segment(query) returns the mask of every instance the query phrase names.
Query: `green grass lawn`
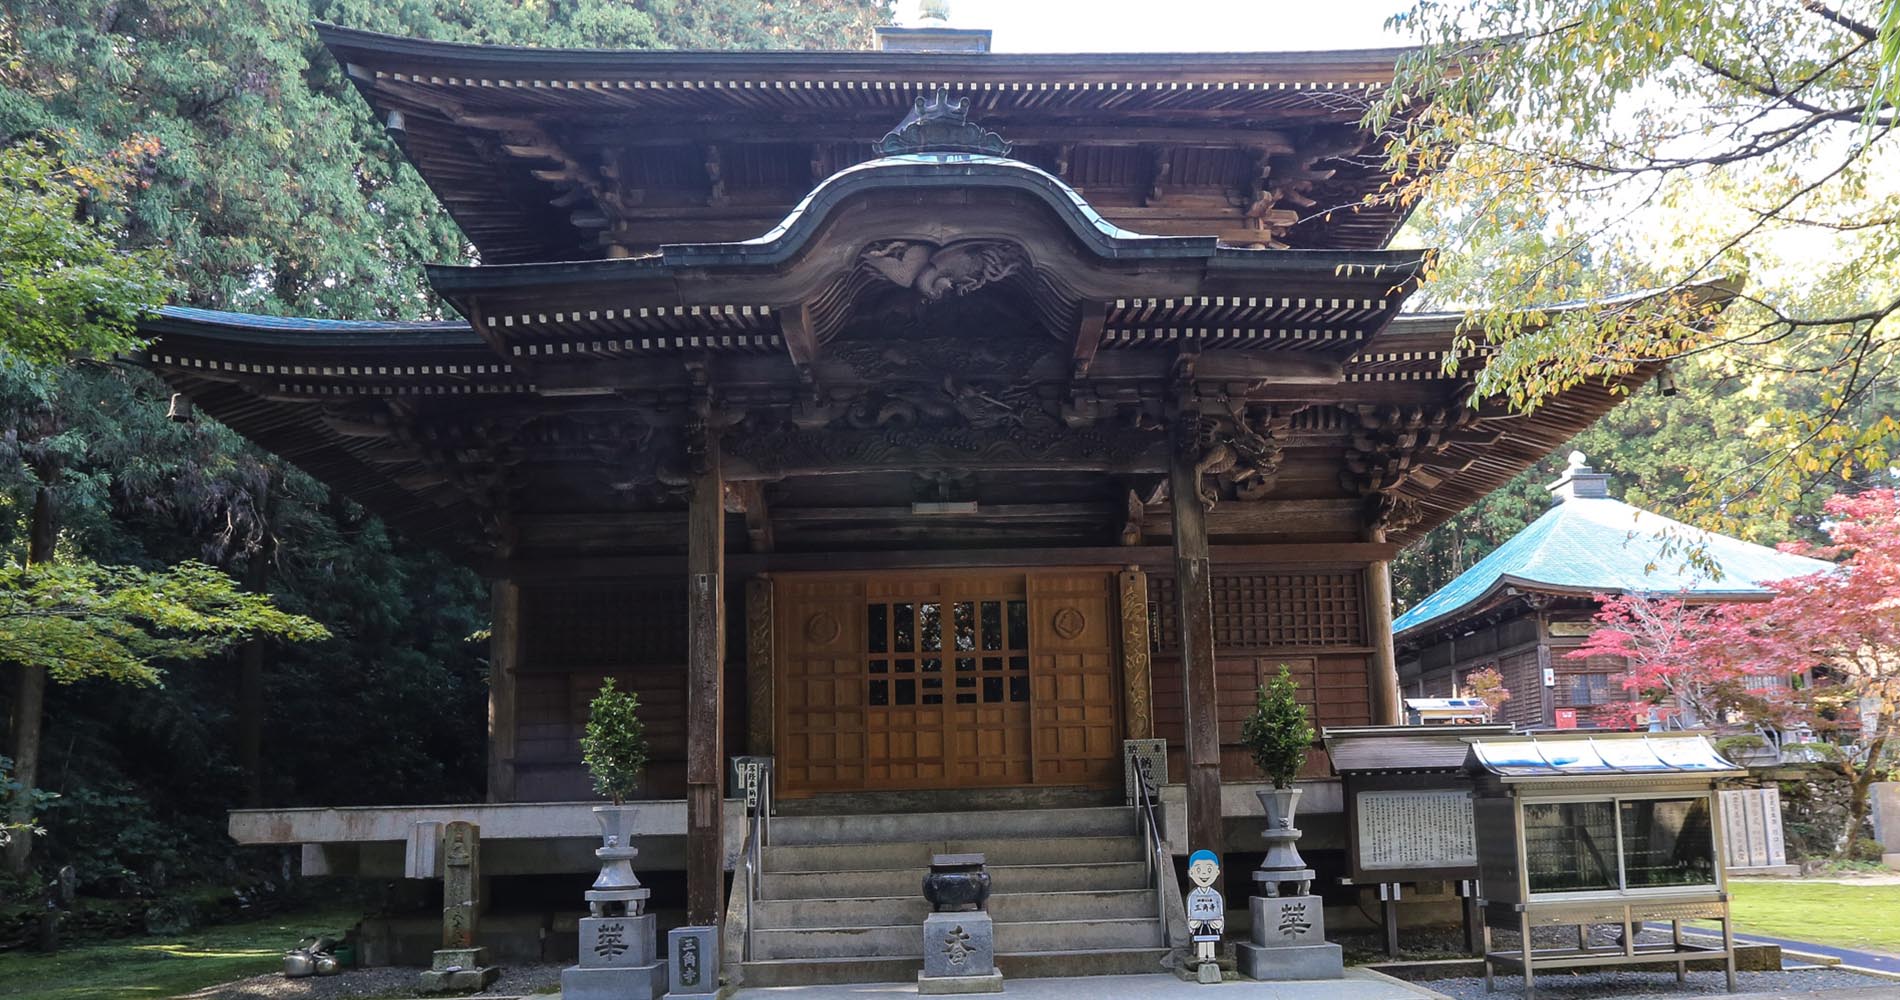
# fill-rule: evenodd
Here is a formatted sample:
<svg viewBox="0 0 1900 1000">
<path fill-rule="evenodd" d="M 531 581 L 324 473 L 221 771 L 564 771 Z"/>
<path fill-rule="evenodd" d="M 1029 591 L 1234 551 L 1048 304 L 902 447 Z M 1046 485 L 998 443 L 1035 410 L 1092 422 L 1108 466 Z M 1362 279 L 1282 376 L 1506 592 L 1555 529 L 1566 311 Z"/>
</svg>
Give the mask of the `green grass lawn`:
<svg viewBox="0 0 1900 1000">
<path fill-rule="evenodd" d="M 1730 883 L 1732 914 L 1737 930 L 1840 947 L 1900 954 L 1900 921 L 1893 916 L 1900 912 L 1900 884 L 1843 884 L 1801 881 L 1738 881 Z"/>
<path fill-rule="evenodd" d="M 353 911 L 329 910 L 279 916 L 250 922 L 218 926 L 169 937 L 130 938 L 69 948 L 54 955 L 15 952 L 0 955 L 0 996 L 13 1000 L 113 1000 L 139 998 L 158 1000 L 240 978 L 282 969 L 282 953 L 303 939 L 321 933 L 336 934 L 358 918 Z"/>
</svg>

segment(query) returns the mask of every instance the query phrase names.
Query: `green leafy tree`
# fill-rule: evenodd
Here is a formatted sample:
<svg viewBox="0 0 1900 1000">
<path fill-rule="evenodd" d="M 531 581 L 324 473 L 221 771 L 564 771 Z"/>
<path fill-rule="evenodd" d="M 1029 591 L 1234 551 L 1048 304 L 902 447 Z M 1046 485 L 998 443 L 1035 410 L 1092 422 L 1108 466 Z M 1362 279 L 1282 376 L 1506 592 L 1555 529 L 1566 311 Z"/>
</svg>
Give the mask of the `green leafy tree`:
<svg viewBox="0 0 1900 1000">
<path fill-rule="evenodd" d="M 1315 736 L 1305 708 L 1297 698 L 1297 684 L 1286 665 L 1282 664 L 1278 675 L 1257 689 L 1255 709 L 1243 723 L 1242 741 L 1249 749 L 1256 767 L 1270 778 L 1276 788 L 1290 788 L 1303 766 Z"/>
<path fill-rule="evenodd" d="M 1618 377 L 1653 359 L 1706 368 L 1734 387 L 1793 378 L 1800 391 L 1770 396 L 1746 419 L 1721 431 L 1746 436 L 1720 463 L 1693 470 L 1684 484 L 1682 511 L 1715 527 L 1791 504 L 1812 510 L 1811 495 L 1892 467 L 1900 442 L 1900 172 L 1900 133 L 1892 91 L 1892 21 L 1878 0 L 1607 0 L 1532 0 L 1522 3 L 1418 4 L 1394 21 L 1426 43 L 1368 117 L 1393 135 L 1388 159 L 1403 175 L 1385 197 L 1420 206 L 1420 227 L 1444 250 L 1428 267 L 1427 301 L 1473 314 L 1463 353 L 1490 351 L 1479 389 L 1531 410 L 1568 386 Z M 1747 281 L 1716 325 L 1688 289 L 1717 278 Z M 1662 292 L 1595 313 L 1550 314 L 1538 308 L 1554 300 L 1620 295 L 1648 289 Z"/>
<path fill-rule="evenodd" d="M 79 562 L 56 562 L 34 567 L 0 565 L 0 661 L 45 670 L 55 682 L 68 683 L 93 676 L 140 684 L 158 684 L 162 661 L 201 659 L 248 638 L 266 636 L 289 641 L 311 641 L 329 638 L 329 631 L 315 621 L 276 609 L 268 595 L 241 592 L 230 576 L 202 563 L 185 562 L 161 571 Z"/>
<path fill-rule="evenodd" d="M 0 147 L 0 348 L 30 362 L 54 365 L 74 356 L 106 356 L 138 346 L 135 322 L 171 292 L 159 253 L 121 251 L 113 231 L 92 221 L 91 213 L 122 190 L 118 159 L 129 151 L 115 151 L 114 158 L 98 168 L 74 162 L 63 151 L 34 141 Z M 128 155 L 143 155 L 147 147 L 141 144 Z"/>
<path fill-rule="evenodd" d="M 428 317 L 442 310 L 422 279 L 422 263 L 470 259 L 467 242 L 317 40 L 312 24 L 319 21 L 444 41 L 610 49 L 862 47 L 889 7 L 885 0 L 565 0 L 561 2 L 308 0 L 228 6 L 184 0 L 0 0 L 0 142 L 58 131 L 70 133 L 77 157 L 92 160 L 136 137 L 154 144 L 140 162 L 143 186 L 111 215 L 134 246 L 167 246 L 186 302 L 205 307 L 365 319 Z"/>
<path fill-rule="evenodd" d="M 618 805 L 637 792 L 648 759 L 649 749 L 643 723 L 638 716 L 639 701 L 636 693 L 615 691 L 615 681 L 609 677 L 591 703 L 589 717 L 581 743 L 583 760 L 592 775 L 596 791 Z"/>
</svg>

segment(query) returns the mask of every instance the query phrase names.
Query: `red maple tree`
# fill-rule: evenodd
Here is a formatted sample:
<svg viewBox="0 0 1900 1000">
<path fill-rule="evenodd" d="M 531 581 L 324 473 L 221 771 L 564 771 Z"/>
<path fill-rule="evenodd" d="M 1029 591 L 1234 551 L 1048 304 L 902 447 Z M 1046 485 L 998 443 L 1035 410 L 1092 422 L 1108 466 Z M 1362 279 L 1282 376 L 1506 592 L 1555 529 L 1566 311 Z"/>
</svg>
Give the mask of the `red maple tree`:
<svg viewBox="0 0 1900 1000">
<path fill-rule="evenodd" d="M 1599 722 L 1633 728 L 1647 721 L 1653 709 L 1678 709 L 1690 724 L 1716 724 L 1745 706 L 1746 672 L 1744 664 L 1727 655 L 1727 645 L 1719 638 L 1736 627 L 1734 605 L 1696 605 L 1679 598 L 1632 593 L 1617 595 L 1598 594 L 1597 628 L 1568 658 L 1621 657 L 1628 668 L 1617 679 L 1630 695 L 1626 702 L 1598 708 Z"/>
<path fill-rule="evenodd" d="M 1650 707 L 1672 700 L 1695 720 L 1712 725 L 1735 713 L 1757 721 L 1779 721 L 1826 704 L 1846 709 L 1839 728 L 1859 731 L 1859 748 L 1830 763 L 1853 783 L 1852 821 L 1840 846 L 1844 851 L 1866 816 L 1868 788 L 1883 772 L 1883 757 L 1900 703 L 1900 494 L 1887 489 L 1833 497 L 1824 504 L 1829 545 L 1783 545 L 1785 550 L 1837 562 L 1836 568 L 1766 584 L 1773 596 L 1764 602 L 1693 606 L 1681 600 L 1640 595 L 1600 596 L 1599 628 L 1573 656 L 1610 654 L 1625 657 L 1630 667 L 1621 682 L 1634 696 L 1626 717 L 1646 716 Z M 1809 678 L 1806 685 L 1750 690 L 1749 677 Z"/>
</svg>

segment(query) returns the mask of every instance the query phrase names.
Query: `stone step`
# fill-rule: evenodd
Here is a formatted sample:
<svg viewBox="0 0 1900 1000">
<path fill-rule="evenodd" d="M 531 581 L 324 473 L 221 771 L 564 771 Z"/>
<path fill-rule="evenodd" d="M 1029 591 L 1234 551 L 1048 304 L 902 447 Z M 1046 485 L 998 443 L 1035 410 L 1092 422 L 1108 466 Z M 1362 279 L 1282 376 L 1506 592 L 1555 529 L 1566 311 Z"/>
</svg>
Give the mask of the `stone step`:
<svg viewBox="0 0 1900 1000">
<path fill-rule="evenodd" d="M 753 988 L 858 983 L 909 983 L 913 985 L 922 967 L 921 956 L 901 957 L 838 959 L 786 959 L 768 960 L 756 959 L 743 963 L 741 969 L 742 987 Z"/>
<path fill-rule="evenodd" d="M 1143 861 L 1143 841 L 1138 836 L 1078 836 L 1074 837 L 1007 839 L 995 838 L 876 843 L 769 846 L 763 850 L 764 872 L 820 871 L 850 871 L 885 868 L 900 869 L 927 867 L 933 854 L 982 853 L 990 866 Z"/>
<path fill-rule="evenodd" d="M 963 839 L 1131 836 L 1140 834 L 1133 809 L 1121 806 L 1033 810 L 892 813 L 887 814 L 773 817 L 768 841 L 775 846 L 925 842 L 941 839 L 946 831 L 954 831 Z"/>
<path fill-rule="evenodd" d="M 920 956 L 923 945 L 921 925 L 857 926 L 754 930 L 752 937 L 753 958 L 761 960 L 809 958 L 851 959 Z M 999 954 L 1036 952 L 1156 948 L 1165 944 L 1162 923 L 1153 917 L 1118 919 L 1037 920 L 1021 922 L 997 922 L 994 927 Z"/>
<path fill-rule="evenodd" d="M 922 880 L 928 869 L 921 867 L 850 871 L 767 872 L 761 876 L 761 897 L 766 900 L 819 899 L 921 895 Z M 1080 864 L 1010 865 L 990 866 L 993 893 L 1006 894 L 1071 891 L 1105 891 L 1139 889 L 1149 886 L 1147 864 L 1137 861 Z"/>
<path fill-rule="evenodd" d="M 920 957 L 877 957 L 846 960 L 822 959 L 753 960 L 741 967 L 744 987 L 760 987 L 860 983 L 902 983 L 914 985 L 922 964 Z M 1167 948 L 1148 949 L 1102 949 L 1020 954 L 998 954 L 997 963 L 1007 979 L 1105 975 L 1129 975 L 1166 971 Z"/>
<path fill-rule="evenodd" d="M 766 899 L 754 903 L 753 926 L 760 929 L 793 929 L 804 927 L 902 925 L 920 927 L 930 907 L 920 894 L 905 896 L 816 899 Z M 1154 918 L 1158 911 L 1153 890 L 1144 888 L 1126 890 L 1034 892 L 991 895 L 987 909 L 996 921 L 1011 922 L 1091 918 Z"/>
<path fill-rule="evenodd" d="M 1156 948 L 1166 945 L 1164 928 L 1157 918 L 1150 916 L 1137 918 L 1098 918 L 996 922 L 995 929 L 998 952 L 1003 954 L 1060 951 Z"/>
</svg>

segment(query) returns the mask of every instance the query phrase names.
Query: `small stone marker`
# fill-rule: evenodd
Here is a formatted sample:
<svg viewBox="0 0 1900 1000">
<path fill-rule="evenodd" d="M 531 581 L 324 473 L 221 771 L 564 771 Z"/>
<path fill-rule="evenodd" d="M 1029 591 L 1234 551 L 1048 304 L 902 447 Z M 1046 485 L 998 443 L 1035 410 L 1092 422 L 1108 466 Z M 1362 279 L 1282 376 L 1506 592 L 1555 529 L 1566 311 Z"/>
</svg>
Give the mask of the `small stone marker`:
<svg viewBox="0 0 1900 1000">
<path fill-rule="evenodd" d="M 924 879 L 924 893 L 934 907 L 922 926 L 923 968 L 918 977 L 918 994 L 933 995 L 1000 992 L 1003 988 L 1003 975 L 995 966 L 994 922 L 985 909 L 990 889 L 990 875 L 985 869 L 986 856 L 979 854 L 933 855 L 930 873 Z"/>
<path fill-rule="evenodd" d="M 671 988 L 667 996 L 673 998 L 714 998 L 719 993 L 719 937 L 717 928 L 709 926 L 676 927 L 669 934 L 669 970 L 671 974 Z"/>
<path fill-rule="evenodd" d="M 1197 981 L 1204 984 L 1214 984 L 1223 981 L 1216 957 L 1218 944 L 1224 932 L 1225 903 L 1222 894 L 1212 887 L 1219 881 L 1221 870 L 1217 856 L 1211 851 L 1203 849 L 1194 852 L 1189 858 L 1188 875 L 1196 887 L 1187 894 L 1186 903 L 1189 932 L 1195 947 L 1195 960 L 1197 964 Z"/>
<path fill-rule="evenodd" d="M 424 993 L 473 992 L 490 986 L 500 975 L 500 967 L 487 964 L 486 949 L 476 945 L 480 907 L 479 893 L 479 826 L 464 820 L 444 824 L 442 831 L 443 895 L 443 947 L 434 952 L 431 969 L 422 973 L 418 991 Z"/>
</svg>

